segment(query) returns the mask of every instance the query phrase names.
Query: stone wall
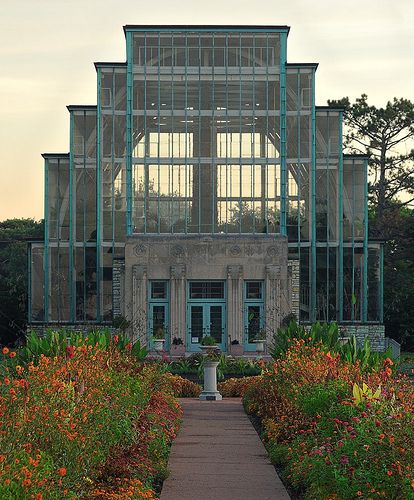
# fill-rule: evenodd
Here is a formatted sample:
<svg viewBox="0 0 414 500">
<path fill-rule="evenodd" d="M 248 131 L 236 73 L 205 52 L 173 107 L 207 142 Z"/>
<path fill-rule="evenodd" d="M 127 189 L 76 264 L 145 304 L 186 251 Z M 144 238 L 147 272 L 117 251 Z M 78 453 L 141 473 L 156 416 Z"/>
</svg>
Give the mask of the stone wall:
<svg viewBox="0 0 414 500">
<path fill-rule="evenodd" d="M 260 280 L 266 282 L 265 310 L 267 329 L 275 330 L 284 316 L 291 312 L 291 287 L 289 283 L 292 273 L 296 276 L 296 268 L 293 262 L 288 266 L 287 238 L 278 235 L 257 234 L 259 235 L 217 235 L 211 236 L 189 235 L 157 235 L 134 237 L 128 238 L 125 249 L 125 317 L 132 322 L 132 334 L 143 342 L 146 329 L 146 317 L 149 280 L 170 280 L 170 314 L 171 336 L 180 338 L 185 342 L 187 328 L 186 321 L 186 293 L 188 280 L 226 280 L 227 300 L 227 326 L 228 344 L 235 339 L 243 343 L 244 322 L 243 315 L 243 288 L 245 280 Z M 295 283 L 295 298 L 299 299 Z"/>
<path fill-rule="evenodd" d="M 385 326 L 381 324 L 343 324 L 339 326 L 341 334 L 345 337 L 350 337 L 354 334 L 356 338 L 358 343 L 362 348 L 364 342 L 366 336 L 370 339 L 370 343 L 372 350 L 377 351 L 386 351 L 385 342 Z"/>
</svg>

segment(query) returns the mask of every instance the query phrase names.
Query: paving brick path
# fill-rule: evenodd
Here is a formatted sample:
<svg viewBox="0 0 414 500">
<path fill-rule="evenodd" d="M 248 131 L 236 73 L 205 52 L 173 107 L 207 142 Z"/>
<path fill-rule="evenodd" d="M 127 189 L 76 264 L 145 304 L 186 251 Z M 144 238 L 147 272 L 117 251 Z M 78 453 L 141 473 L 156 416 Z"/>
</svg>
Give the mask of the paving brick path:
<svg viewBox="0 0 414 500">
<path fill-rule="evenodd" d="M 222 401 L 200 401 L 196 399 L 182 399 L 181 403 L 184 411 L 183 425 L 177 438 L 173 444 L 169 462 L 170 476 L 164 483 L 160 500 L 290 500 L 288 494 L 267 457 L 266 451 L 250 421 L 244 411 L 240 399 L 227 398 Z"/>
</svg>

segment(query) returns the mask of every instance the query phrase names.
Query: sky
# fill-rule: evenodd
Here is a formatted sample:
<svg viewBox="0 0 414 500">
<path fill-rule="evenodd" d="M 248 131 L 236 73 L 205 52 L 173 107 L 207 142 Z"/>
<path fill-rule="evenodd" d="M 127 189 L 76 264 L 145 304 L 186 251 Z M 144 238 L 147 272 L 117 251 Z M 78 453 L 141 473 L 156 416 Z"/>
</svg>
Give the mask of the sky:
<svg viewBox="0 0 414 500">
<path fill-rule="evenodd" d="M 96 104 L 96 74 L 93 61 L 125 61 L 125 41 L 122 26 L 128 24 L 236 24 L 290 25 L 291 29 L 288 39 L 288 62 L 319 62 L 316 78 L 316 97 L 318 105 L 324 105 L 328 99 L 338 99 L 348 95 L 352 101 L 363 93 L 368 94 L 370 105 L 383 106 L 394 97 L 403 97 L 414 101 L 414 0 L 202 0 L 48 0 L 0 0 L 0 220 L 17 217 L 43 218 L 43 152 L 68 152 L 69 122 L 68 104 Z"/>
</svg>

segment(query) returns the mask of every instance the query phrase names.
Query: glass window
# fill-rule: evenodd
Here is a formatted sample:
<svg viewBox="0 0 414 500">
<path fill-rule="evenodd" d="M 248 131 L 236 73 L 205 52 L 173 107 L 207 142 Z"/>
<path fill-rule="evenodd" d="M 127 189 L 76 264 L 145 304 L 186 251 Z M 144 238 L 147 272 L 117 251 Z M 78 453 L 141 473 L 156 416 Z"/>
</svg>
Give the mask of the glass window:
<svg viewBox="0 0 414 500">
<path fill-rule="evenodd" d="M 206 298 L 215 299 L 224 299 L 224 282 L 190 282 L 190 299 L 208 299 Z"/>
<path fill-rule="evenodd" d="M 167 282 L 157 281 L 156 282 L 152 282 L 151 287 L 151 298 L 154 299 L 166 299 L 167 297 Z"/>
<path fill-rule="evenodd" d="M 246 289 L 245 287 L 246 293 L 245 298 L 248 299 L 262 299 L 262 282 L 257 281 L 254 281 L 250 282 L 246 282 Z"/>
</svg>

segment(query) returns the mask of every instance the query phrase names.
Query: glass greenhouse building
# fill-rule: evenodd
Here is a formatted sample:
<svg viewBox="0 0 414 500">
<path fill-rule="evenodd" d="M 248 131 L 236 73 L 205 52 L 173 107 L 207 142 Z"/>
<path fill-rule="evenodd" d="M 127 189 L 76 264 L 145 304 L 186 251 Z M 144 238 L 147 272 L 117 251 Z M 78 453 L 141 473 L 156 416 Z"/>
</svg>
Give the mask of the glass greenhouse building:
<svg viewBox="0 0 414 500">
<path fill-rule="evenodd" d="M 118 316 L 128 319 L 130 335 L 151 346 L 153 335 L 160 332 L 166 339 L 166 350 L 180 339 L 188 352 L 198 351 L 202 336 L 212 334 L 225 352 L 238 342 L 246 353 L 255 350 L 254 340 L 261 331 L 269 336 L 289 314 L 295 314 L 303 323 L 334 320 L 359 336 L 369 335 L 381 347 L 384 338 L 382 302 L 382 244 L 368 240 L 367 157 L 342 154 L 342 110 L 315 105 L 315 78 L 317 63 L 287 63 L 288 26 L 147 26 L 125 25 L 127 63 L 97 62 L 97 105 L 68 105 L 70 120 L 69 154 L 45 153 L 45 241 L 30 244 L 29 328 L 56 324 L 82 329 L 94 325 L 111 325 Z"/>
</svg>

